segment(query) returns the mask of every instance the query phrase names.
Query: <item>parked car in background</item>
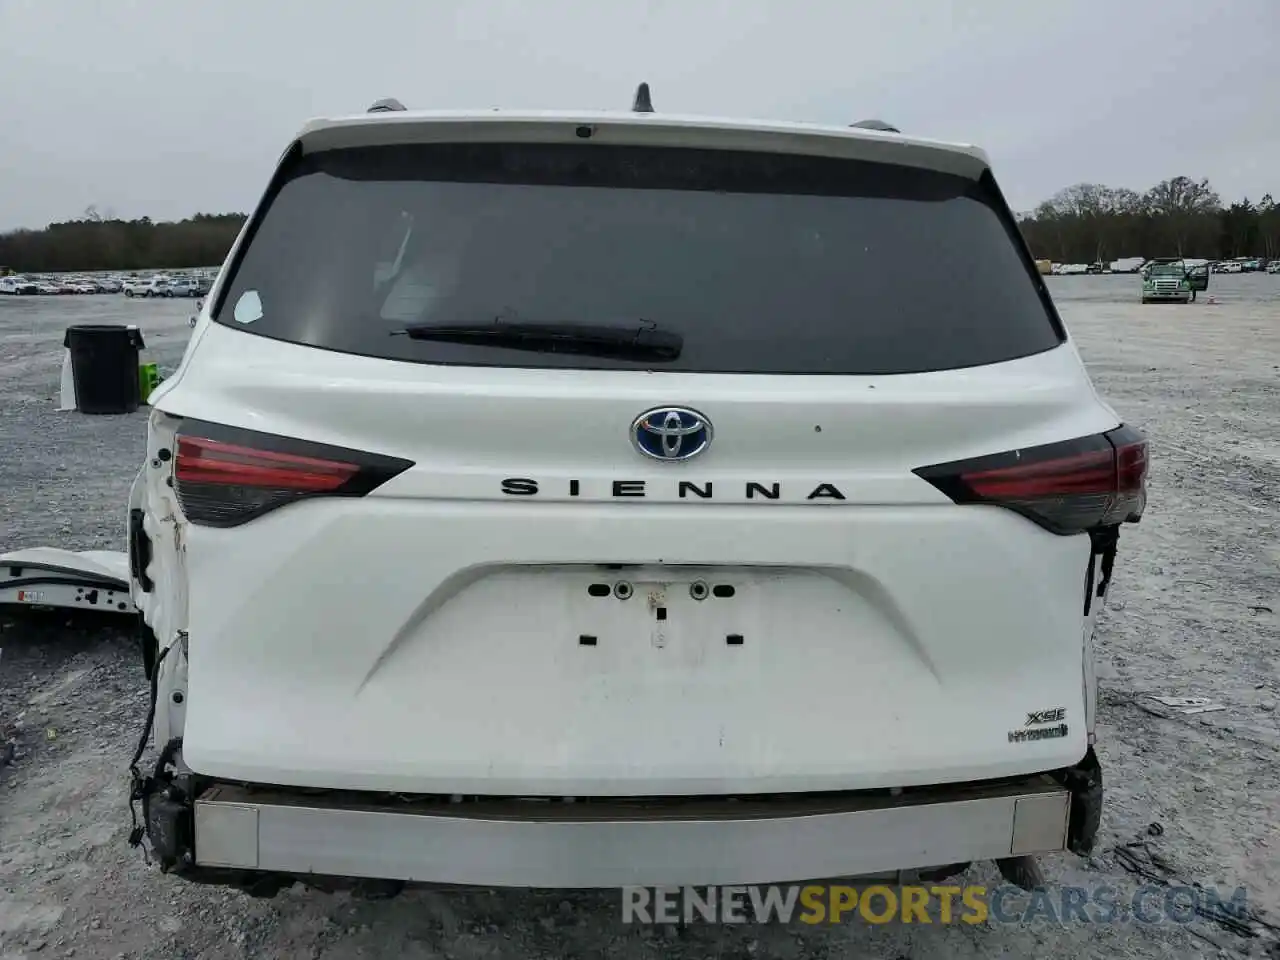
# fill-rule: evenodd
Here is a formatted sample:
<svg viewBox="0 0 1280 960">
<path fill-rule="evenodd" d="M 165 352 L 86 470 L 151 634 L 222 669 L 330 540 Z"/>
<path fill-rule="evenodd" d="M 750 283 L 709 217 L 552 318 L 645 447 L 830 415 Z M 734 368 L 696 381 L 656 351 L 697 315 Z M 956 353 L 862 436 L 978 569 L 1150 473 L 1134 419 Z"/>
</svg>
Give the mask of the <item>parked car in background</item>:
<svg viewBox="0 0 1280 960">
<path fill-rule="evenodd" d="M 198 295 L 198 283 L 193 277 L 177 276 L 170 279 L 167 290 L 166 295 L 173 297 L 194 297 Z"/>
<path fill-rule="evenodd" d="M 35 281 L 22 276 L 12 275 L 0 279 L 0 295 L 33 295 L 39 293 L 39 284 Z"/>
<path fill-rule="evenodd" d="M 144 277 L 139 277 L 133 276 L 123 280 L 121 285 L 122 291 L 127 297 L 142 296 L 149 283 L 149 279 Z"/>
<path fill-rule="evenodd" d="M 149 279 L 145 286 L 142 288 L 141 295 L 148 298 L 159 297 L 172 297 L 171 280 L 168 276 L 157 276 Z"/>
<path fill-rule="evenodd" d="M 1139 272 L 1146 261 L 1144 257 L 1129 257 L 1119 259 L 1110 263 L 1110 269 L 1112 273 L 1119 274 L 1135 274 Z"/>
</svg>

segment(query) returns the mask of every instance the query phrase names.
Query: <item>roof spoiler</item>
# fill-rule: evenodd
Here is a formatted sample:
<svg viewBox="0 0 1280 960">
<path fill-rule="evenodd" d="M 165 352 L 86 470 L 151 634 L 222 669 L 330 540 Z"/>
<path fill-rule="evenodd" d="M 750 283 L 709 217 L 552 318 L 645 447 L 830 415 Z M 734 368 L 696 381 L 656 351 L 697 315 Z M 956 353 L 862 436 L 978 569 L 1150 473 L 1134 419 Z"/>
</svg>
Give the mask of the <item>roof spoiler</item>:
<svg viewBox="0 0 1280 960">
<path fill-rule="evenodd" d="M 632 112 L 641 113 L 654 113 L 652 102 L 650 87 L 647 82 L 640 82 L 633 99 Z M 395 98 L 382 98 L 368 108 L 367 113 L 401 112 L 406 110 L 405 106 Z M 867 119 L 852 123 L 850 127 L 896 133 L 902 133 L 898 128 L 879 119 Z"/>
</svg>

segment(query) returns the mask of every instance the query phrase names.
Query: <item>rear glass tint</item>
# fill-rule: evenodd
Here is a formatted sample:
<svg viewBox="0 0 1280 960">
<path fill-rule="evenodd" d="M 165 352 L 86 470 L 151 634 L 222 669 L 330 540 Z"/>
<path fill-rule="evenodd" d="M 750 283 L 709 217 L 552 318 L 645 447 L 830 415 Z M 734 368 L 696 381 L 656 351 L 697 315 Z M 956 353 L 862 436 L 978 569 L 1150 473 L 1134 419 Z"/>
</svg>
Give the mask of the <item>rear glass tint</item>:
<svg viewBox="0 0 1280 960">
<path fill-rule="evenodd" d="M 1061 343 L 1060 327 L 993 184 L 915 168 L 824 158 L 719 151 L 601 146 L 472 144 L 395 146 L 324 152 L 290 160 L 221 296 L 214 319 L 254 334 L 348 353 L 422 363 L 498 366 L 798 374 L 889 374 L 954 369 L 1025 357 Z M 511 346 L 414 340 L 397 333 L 410 324 L 486 324 L 499 317 L 525 324 L 651 324 L 684 338 L 678 358 L 658 361 L 515 349 Z"/>
</svg>

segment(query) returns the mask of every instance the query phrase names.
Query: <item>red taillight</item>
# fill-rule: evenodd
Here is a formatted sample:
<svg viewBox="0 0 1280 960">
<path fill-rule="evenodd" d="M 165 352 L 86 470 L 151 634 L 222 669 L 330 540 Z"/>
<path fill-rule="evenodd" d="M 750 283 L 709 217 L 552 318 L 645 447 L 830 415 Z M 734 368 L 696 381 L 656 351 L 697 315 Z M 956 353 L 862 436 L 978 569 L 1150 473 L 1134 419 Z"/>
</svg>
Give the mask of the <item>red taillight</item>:
<svg viewBox="0 0 1280 960">
<path fill-rule="evenodd" d="M 1121 427 L 1107 433 L 971 459 L 919 468 L 914 472 L 959 503 L 985 503 L 1013 509 L 1055 533 L 1068 534 L 1139 519 L 1146 505 L 1147 444 L 1144 438 L 1132 428 Z"/>
<path fill-rule="evenodd" d="M 1117 463 L 1117 496 L 1113 511 L 1120 521 L 1137 522 L 1144 511 L 1146 502 L 1146 483 L 1148 472 L 1148 443 L 1137 431 L 1123 427 L 1107 434 L 1116 449 Z"/>
<path fill-rule="evenodd" d="M 187 520 L 202 526 L 234 527 L 297 500 L 318 496 L 362 496 L 412 465 L 410 461 L 214 424 L 186 421 L 178 431 L 174 472 L 174 488 Z"/>
<path fill-rule="evenodd" d="M 1114 452 L 1108 447 L 1106 451 L 1086 453 L 988 470 L 962 471 L 962 478 L 974 494 L 985 500 L 1014 499 L 1028 499 L 1047 496 L 1109 494 L 1114 490 L 1116 477 Z"/>
<path fill-rule="evenodd" d="M 175 474 L 178 482 L 235 485 L 307 492 L 330 492 L 339 488 L 359 471 L 359 466 L 351 463 L 269 452 L 203 438 L 179 436 Z"/>
</svg>

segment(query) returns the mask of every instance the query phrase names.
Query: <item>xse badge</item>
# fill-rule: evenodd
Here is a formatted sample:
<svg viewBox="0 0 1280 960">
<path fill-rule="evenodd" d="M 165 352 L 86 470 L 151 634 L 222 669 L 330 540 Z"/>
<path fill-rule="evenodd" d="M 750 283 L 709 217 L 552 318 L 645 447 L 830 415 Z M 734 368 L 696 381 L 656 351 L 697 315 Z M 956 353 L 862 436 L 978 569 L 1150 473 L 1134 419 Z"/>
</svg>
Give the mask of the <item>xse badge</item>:
<svg viewBox="0 0 1280 960">
<path fill-rule="evenodd" d="M 1010 743 L 1034 741 L 1067 737 L 1069 730 L 1068 725 L 1064 723 L 1066 710 L 1063 706 L 1047 709 L 1028 712 L 1023 727 L 1009 732 L 1008 739 Z M 1047 724 L 1057 724 L 1052 726 L 1044 726 Z"/>
</svg>

